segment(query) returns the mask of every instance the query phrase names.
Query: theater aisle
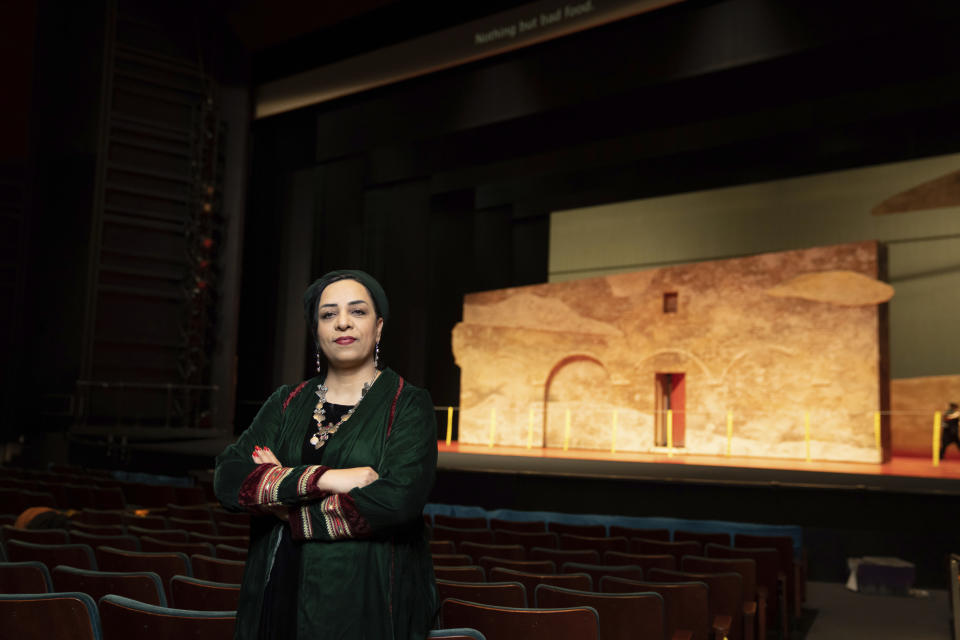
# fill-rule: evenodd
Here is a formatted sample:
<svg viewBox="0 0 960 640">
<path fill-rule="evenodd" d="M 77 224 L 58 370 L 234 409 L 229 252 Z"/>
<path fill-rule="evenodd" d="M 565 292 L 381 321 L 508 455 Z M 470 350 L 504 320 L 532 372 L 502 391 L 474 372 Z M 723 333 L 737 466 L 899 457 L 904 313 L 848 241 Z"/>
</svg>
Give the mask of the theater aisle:
<svg viewBox="0 0 960 640">
<path fill-rule="evenodd" d="M 849 640 L 853 638 L 869 638 L 873 640 L 949 640 L 951 632 L 948 593 L 942 590 L 930 590 L 927 597 L 902 597 L 860 594 L 849 591 L 841 584 L 809 582 L 806 608 L 817 611 L 804 640 Z"/>
</svg>

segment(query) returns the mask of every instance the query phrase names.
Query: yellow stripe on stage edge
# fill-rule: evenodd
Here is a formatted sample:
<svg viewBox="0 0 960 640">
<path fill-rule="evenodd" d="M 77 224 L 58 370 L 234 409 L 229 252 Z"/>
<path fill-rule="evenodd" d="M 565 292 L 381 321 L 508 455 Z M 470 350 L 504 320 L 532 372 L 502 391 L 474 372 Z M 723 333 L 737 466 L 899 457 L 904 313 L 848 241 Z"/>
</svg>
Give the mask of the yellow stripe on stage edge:
<svg viewBox="0 0 960 640">
<path fill-rule="evenodd" d="M 673 411 L 669 409 L 667 411 L 667 437 L 668 457 L 673 457 Z"/>
<path fill-rule="evenodd" d="M 446 445 L 449 446 L 451 445 L 452 437 L 452 429 L 453 411 L 453 407 L 451 406 L 447 408 L 447 418 L 446 441 Z"/>
<path fill-rule="evenodd" d="M 934 415 L 933 440 L 932 452 L 933 460 L 933 467 L 939 467 L 940 459 L 941 429 L 942 421 L 941 412 L 937 411 Z"/>
<path fill-rule="evenodd" d="M 570 432 L 571 424 L 571 413 L 568 407 L 565 412 L 565 427 L 564 432 L 563 451 L 567 451 L 569 447 Z"/>
<path fill-rule="evenodd" d="M 874 425 L 875 439 L 877 451 L 881 454 L 881 462 L 882 460 L 882 441 L 881 418 L 881 413 L 877 411 L 874 416 Z"/>
<path fill-rule="evenodd" d="M 496 409 L 491 407 L 489 440 L 488 447 L 492 448 L 494 446 L 496 426 Z"/>
</svg>

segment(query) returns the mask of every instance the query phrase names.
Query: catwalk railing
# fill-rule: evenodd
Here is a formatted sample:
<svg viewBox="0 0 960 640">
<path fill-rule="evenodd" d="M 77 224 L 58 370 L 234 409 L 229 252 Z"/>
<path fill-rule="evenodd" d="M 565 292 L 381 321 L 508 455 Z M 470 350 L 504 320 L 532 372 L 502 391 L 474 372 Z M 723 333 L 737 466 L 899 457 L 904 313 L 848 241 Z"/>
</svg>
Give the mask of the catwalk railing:
<svg viewBox="0 0 960 640">
<path fill-rule="evenodd" d="M 155 383 L 79 380 L 77 384 L 77 401 L 75 405 L 75 425 L 79 427 L 131 427 L 190 428 L 207 429 L 212 428 L 216 411 L 216 400 L 219 387 L 215 385 L 197 385 L 166 383 Z"/>
</svg>

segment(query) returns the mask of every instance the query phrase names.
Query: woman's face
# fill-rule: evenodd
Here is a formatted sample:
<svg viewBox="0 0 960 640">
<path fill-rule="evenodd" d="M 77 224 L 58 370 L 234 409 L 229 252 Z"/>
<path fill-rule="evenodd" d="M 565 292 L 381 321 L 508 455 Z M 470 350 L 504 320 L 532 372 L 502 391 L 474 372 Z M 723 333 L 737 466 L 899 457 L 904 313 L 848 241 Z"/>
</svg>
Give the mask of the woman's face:
<svg viewBox="0 0 960 640">
<path fill-rule="evenodd" d="M 317 332 L 320 348 L 332 368 L 347 368 L 359 366 L 373 360 L 375 344 L 379 341 L 383 324 L 383 319 L 377 317 L 373 303 L 365 286 L 355 280 L 345 279 L 331 283 L 323 290 L 318 305 L 318 321 Z"/>
</svg>

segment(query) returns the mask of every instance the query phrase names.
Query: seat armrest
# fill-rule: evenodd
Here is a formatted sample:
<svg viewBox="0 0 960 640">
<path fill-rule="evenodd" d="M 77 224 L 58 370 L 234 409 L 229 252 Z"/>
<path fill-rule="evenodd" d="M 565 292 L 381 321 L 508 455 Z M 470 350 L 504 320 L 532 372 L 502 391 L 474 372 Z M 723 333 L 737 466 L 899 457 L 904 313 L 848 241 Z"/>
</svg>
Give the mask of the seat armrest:
<svg viewBox="0 0 960 640">
<path fill-rule="evenodd" d="M 743 602 L 743 640 L 754 640 L 755 636 L 755 625 L 757 609 L 757 604 L 755 601 Z"/>
<path fill-rule="evenodd" d="M 794 615 L 798 618 L 802 615 L 802 595 L 804 590 L 802 573 L 803 569 L 801 561 L 794 559 L 793 564 L 793 602 L 791 603 L 794 611 Z"/>
<path fill-rule="evenodd" d="M 785 572 L 777 572 L 777 597 L 776 608 L 778 617 L 780 624 L 780 633 L 782 638 L 787 638 L 790 613 L 787 602 L 787 582 Z"/>
<path fill-rule="evenodd" d="M 714 636 L 715 640 L 724 640 L 728 638 L 732 621 L 732 617 L 728 615 L 719 614 L 714 617 L 712 624 L 712 628 L 714 632 Z"/>
<path fill-rule="evenodd" d="M 767 599 L 767 591 L 765 586 L 757 586 L 757 636 L 758 640 L 764 640 L 766 637 L 767 622 L 766 621 Z"/>
</svg>

